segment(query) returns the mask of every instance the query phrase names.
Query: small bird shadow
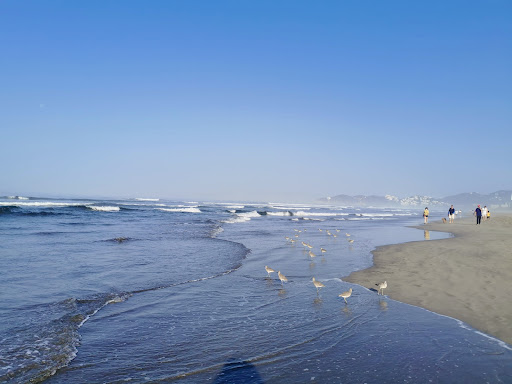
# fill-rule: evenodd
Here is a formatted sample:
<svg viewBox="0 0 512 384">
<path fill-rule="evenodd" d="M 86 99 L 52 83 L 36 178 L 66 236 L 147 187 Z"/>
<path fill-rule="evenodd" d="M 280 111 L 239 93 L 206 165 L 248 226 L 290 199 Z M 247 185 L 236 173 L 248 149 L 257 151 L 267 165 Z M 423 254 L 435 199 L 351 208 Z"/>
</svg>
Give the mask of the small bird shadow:
<svg viewBox="0 0 512 384">
<path fill-rule="evenodd" d="M 379 293 L 377 289 L 373 288 L 367 288 L 371 291 L 377 293 Z"/>
</svg>

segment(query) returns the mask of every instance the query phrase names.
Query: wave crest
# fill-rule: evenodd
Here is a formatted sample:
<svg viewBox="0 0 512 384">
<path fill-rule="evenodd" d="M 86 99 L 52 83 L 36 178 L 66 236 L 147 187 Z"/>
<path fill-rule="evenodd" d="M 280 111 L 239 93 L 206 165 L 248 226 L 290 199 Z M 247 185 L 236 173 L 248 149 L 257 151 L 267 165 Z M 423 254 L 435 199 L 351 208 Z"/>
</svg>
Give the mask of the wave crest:
<svg viewBox="0 0 512 384">
<path fill-rule="evenodd" d="M 191 213 L 200 213 L 202 212 L 199 208 L 195 207 L 190 207 L 186 208 L 156 208 L 159 210 L 167 212 L 172 212 Z"/>
</svg>

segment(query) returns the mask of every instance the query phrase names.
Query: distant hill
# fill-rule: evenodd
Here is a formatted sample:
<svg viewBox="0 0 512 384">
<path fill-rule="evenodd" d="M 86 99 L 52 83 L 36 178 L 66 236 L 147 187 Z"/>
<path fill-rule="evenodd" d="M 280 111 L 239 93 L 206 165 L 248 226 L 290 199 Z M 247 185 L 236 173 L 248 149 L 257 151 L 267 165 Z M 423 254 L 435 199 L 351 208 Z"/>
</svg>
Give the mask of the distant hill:
<svg viewBox="0 0 512 384">
<path fill-rule="evenodd" d="M 479 204 L 486 205 L 491 209 L 502 208 L 507 209 L 512 208 L 512 190 L 504 190 L 485 195 L 473 192 L 471 193 L 465 193 L 439 198 L 418 195 L 402 198 L 390 195 L 380 196 L 371 195 L 369 196 L 359 195 L 355 196 L 343 195 L 339 195 L 318 199 L 318 203 L 336 204 L 334 205 L 361 207 L 401 207 L 405 208 L 410 207 L 421 207 L 438 208 L 449 207 L 452 203 L 458 209 L 470 209 L 475 207 Z"/>
<path fill-rule="evenodd" d="M 501 208 L 512 208 L 512 190 L 502 190 L 489 194 L 485 195 L 473 192 L 471 193 L 464 193 L 446 197 L 442 199 L 455 205 L 466 207 L 470 207 L 475 208 L 478 204 L 482 205 L 487 205 L 490 209 Z"/>
</svg>

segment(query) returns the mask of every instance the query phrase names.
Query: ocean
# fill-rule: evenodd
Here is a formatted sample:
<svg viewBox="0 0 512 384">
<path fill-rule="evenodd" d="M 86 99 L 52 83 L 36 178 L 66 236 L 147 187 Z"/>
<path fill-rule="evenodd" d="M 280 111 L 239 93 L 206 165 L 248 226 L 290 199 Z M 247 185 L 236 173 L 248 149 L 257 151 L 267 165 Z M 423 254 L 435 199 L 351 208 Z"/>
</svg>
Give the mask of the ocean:
<svg viewBox="0 0 512 384">
<path fill-rule="evenodd" d="M 17 383 L 307 383 L 493 383 L 512 382 L 512 346 L 475 330 L 461 321 L 389 299 L 370 288 L 344 282 L 342 277 L 373 265 L 371 252 L 376 246 L 413 241 L 430 241 L 451 236 L 445 233 L 422 231 L 408 226 L 422 224 L 422 207 L 415 209 L 352 208 L 326 205 L 232 202 L 182 202 L 142 198 L 114 200 L 88 199 L 57 199 L 5 196 L 0 202 L 0 382 Z M 354 289 L 346 304 L 338 295 L 350 288 Z M 313 276 L 325 285 L 318 293 L 312 282 Z M 276 272 L 286 275 L 288 281 L 281 283 Z M 276 271 L 267 276 L 265 265 Z"/>
</svg>

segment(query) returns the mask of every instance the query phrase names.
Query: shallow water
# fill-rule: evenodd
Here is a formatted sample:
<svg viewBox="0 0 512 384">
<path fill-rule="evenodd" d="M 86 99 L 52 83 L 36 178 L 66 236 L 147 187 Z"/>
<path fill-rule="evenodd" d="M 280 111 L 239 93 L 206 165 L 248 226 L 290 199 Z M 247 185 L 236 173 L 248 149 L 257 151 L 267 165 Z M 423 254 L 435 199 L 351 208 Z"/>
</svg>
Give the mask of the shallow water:
<svg viewBox="0 0 512 384">
<path fill-rule="evenodd" d="M 0 380 L 19 383 L 45 381 L 49 383 L 92 382 L 260 382 L 507 382 L 512 380 L 512 357 L 510 346 L 479 333 L 458 321 L 388 299 L 360 286 L 343 282 L 340 277 L 371 265 L 371 251 L 376 245 L 441 238 L 450 235 L 404 228 L 422 221 L 414 211 L 355 210 L 351 208 L 233 204 L 122 201 L 86 202 L 101 207 L 121 207 L 110 211 L 93 210 L 73 200 L 78 206 L 51 207 L 18 207 L 0 215 L 2 278 L 0 284 Z M 290 280 L 282 285 L 274 272 L 269 279 L 264 265 L 282 271 Z M 352 287 L 354 291 L 347 304 L 337 295 Z M 311 258 L 300 242 L 312 243 L 316 257 Z M 311 281 L 313 276 L 326 285 L 317 293 Z M 284 239 L 298 235 L 295 245 Z M 346 231 L 355 242 L 348 244 Z M 326 235 L 326 229 L 338 237 Z"/>
</svg>

